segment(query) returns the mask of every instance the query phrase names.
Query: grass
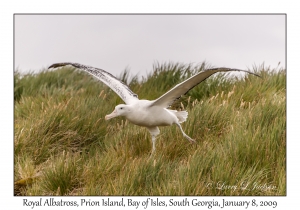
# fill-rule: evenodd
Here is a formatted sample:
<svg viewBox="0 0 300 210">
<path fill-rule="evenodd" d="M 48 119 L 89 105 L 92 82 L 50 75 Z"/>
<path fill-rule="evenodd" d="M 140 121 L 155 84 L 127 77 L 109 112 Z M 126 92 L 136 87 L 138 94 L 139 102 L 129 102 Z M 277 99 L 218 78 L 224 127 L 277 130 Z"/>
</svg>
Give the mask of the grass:
<svg viewBox="0 0 300 210">
<path fill-rule="evenodd" d="M 230 77 L 220 73 L 206 80 L 173 104 L 173 109 L 186 109 L 189 113 L 188 119 L 183 125 L 185 132 L 197 141 L 196 145 L 190 144 L 182 135 L 176 126 L 162 127 L 156 144 L 157 150 L 154 156 L 150 158 L 152 144 L 148 131 L 144 128 L 133 125 L 121 117 L 106 122 L 103 117 L 112 111 L 115 105 L 123 102 L 117 95 L 104 85 L 85 73 L 66 67 L 53 71 L 45 70 L 37 74 L 21 75 L 15 71 L 14 80 L 14 165 L 15 195 L 286 195 L 286 73 L 284 69 L 273 71 L 263 66 L 255 66 L 250 70 L 262 75 L 262 79 L 250 75 Z M 155 99 L 180 82 L 207 67 L 204 63 L 198 66 L 176 63 L 154 63 L 152 72 L 140 79 L 135 76 L 131 78 L 128 69 L 120 76 L 140 98 Z"/>
</svg>

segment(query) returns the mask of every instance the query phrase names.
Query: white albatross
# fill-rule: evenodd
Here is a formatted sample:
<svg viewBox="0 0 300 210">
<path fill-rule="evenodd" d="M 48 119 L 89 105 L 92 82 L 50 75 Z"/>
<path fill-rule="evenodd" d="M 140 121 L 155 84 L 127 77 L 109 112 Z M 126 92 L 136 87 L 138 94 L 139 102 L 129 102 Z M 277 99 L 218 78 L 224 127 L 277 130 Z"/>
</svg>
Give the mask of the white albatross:
<svg viewBox="0 0 300 210">
<path fill-rule="evenodd" d="M 189 140 L 192 144 L 196 142 L 184 132 L 180 124 L 186 120 L 188 115 L 188 111 L 177 111 L 168 109 L 169 106 L 172 105 L 175 100 L 178 99 L 194 87 L 212 75 L 218 72 L 239 71 L 248 73 L 260 77 L 259 75 L 248 71 L 236 69 L 224 68 L 216 68 L 208 69 L 193 76 L 179 84 L 155 100 L 139 100 L 137 94 L 133 93 L 127 85 L 109 73 L 101 69 L 76 63 L 66 62 L 64 63 L 57 63 L 53 64 L 48 68 L 55 68 L 69 65 L 82 70 L 92 75 L 110 87 L 126 104 L 117 105 L 112 113 L 105 116 L 106 120 L 119 116 L 123 116 L 130 122 L 136 125 L 146 127 L 150 132 L 152 139 L 152 149 L 151 156 L 155 151 L 155 143 L 156 137 L 160 132 L 158 126 L 169 126 L 173 124 L 177 125 L 185 138 Z"/>
</svg>

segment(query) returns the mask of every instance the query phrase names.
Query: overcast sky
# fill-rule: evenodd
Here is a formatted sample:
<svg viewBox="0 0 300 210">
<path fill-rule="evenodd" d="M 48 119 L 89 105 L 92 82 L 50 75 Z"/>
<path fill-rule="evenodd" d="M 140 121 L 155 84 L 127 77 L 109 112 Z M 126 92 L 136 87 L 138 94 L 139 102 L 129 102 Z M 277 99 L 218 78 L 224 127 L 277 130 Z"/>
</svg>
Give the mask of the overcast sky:
<svg viewBox="0 0 300 210">
<path fill-rule="evenodd" d="M 155 61 L 166 62 L 200 63 L 206 61 L 214 67 L 225 67 L 245 69 L 255 64 L 259 65 L 263 63 L 275 69 L 280 61 L 280 66 L 285 66 L 285 15 L 15 15 L 15 68 L 22 72 L 37 71 L 47 67 L 56 62 L 76 62 L 101 68 L 117 75 L 127 67 L 135 74 L 139 73 L 141 75 L 152 70 L 152 66 Z"/>
</svg>

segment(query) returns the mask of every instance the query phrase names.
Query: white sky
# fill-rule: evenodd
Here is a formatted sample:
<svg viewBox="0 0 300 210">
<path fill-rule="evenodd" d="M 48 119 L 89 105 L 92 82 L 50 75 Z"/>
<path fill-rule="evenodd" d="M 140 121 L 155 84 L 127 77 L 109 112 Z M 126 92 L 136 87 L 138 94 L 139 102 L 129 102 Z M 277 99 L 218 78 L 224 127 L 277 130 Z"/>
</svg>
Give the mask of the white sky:
<svg viewBox="0 0 300 210">
<path fill-rule="evenodd" d="M 286 33 L 285 20 L 285 15 L 173 15 L 67 15 L 21 15 L 15 14 L 15 68 L 22 72 L 37 71 L 47 67 L 56 62 L 76 62 L 101 68 L 117 75 L 127 67 L 135 74 L 143 74 L 152 70 L 152 65 L 155 61 L 162 62 L 170 61 L 196 64 L 205 61 L 216 67 L 227 67 L 245 69 L 254 65 L 264 64 L 275 69 L 280 61 L 281 66 L 285 66 L 285 37 Z"/>
</svg>

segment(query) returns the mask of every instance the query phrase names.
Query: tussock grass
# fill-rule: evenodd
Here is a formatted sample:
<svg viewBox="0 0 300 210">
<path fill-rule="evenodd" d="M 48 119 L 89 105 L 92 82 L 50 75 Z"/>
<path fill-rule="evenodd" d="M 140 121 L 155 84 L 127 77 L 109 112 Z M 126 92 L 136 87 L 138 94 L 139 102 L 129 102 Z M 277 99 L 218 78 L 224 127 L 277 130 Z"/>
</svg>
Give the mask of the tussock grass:
<svg viewBox="0 0 300 210">
<path fill-rule="evenodd" d="M 197 141 L 196 145 L 190 144 L 182 135 L 177 126 L 161 127 L 161 133 L 157 140 L 157 152 L 150 159 L 151 145 L 150 135 L 146 129 L 131 124 L 121 117 L 106 122 L 103 117 L 112 111 L 115 105 L 123 102 L 113 91 L 87 74 L 67 67 L 52 71 L 45 70 L 37 74 L 20 75 L 17 71 L 14 76 L 15 86 L 14 139 L 15 195 L 22 195 L 286 195 L 286 74 L 284 69 L 273 71 L 263 66 L 256 66 L 251 70 L 263 76 L 261 79 L 251 75 L 229 77 L 223 73 L 209 78 L 173 104 L 173 109 L 186 109 L 189 113 L 188 119 L 183 125 L 185 132 Z M 135 76 L 131 77 L 127 69 L 120 77 L 140 98 L 155 99 L 167 91 L 173 86 L 207 67 L 205 63 L 197 66 L 188 64 L 172 63 L 154 63 L 152 72 L 142 79 Z"/>
</svg>

